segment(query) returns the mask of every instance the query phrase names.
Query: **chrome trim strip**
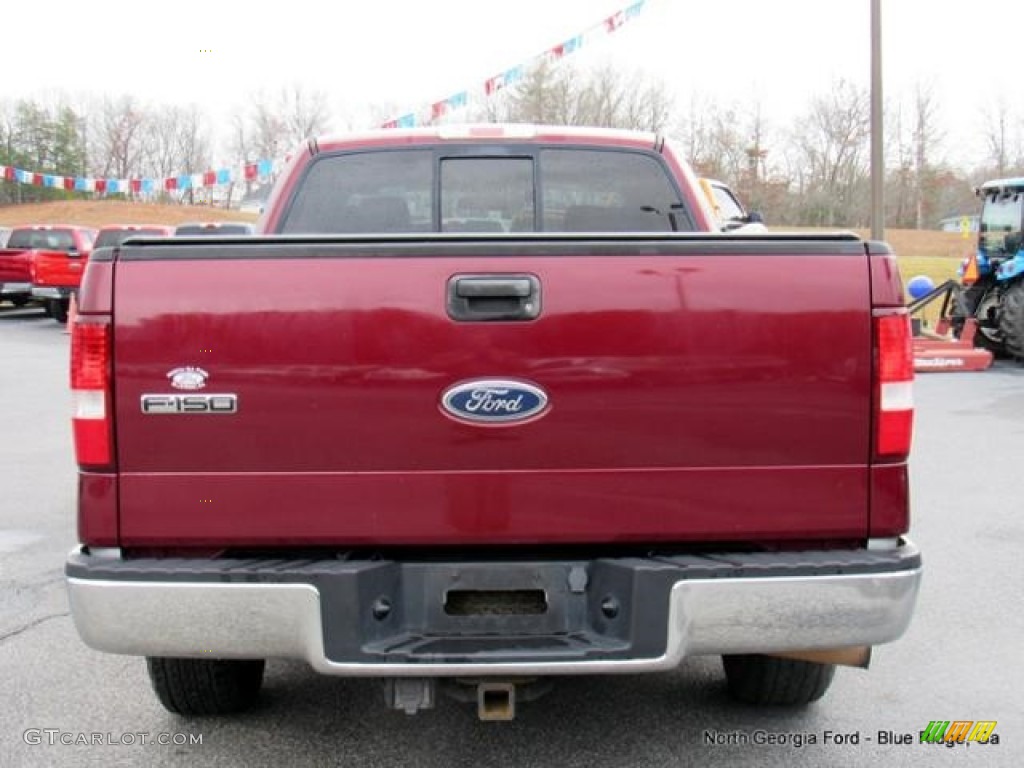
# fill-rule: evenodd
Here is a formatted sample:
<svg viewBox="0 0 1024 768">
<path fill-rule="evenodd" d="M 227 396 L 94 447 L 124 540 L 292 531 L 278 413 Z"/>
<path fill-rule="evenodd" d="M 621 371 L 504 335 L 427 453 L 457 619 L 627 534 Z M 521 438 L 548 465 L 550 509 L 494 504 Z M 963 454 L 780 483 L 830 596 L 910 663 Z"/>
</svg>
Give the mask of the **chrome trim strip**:
<svg viewBox="0 0 1024 768">
<path fill-rule="evenodd" d="M 902 545 L 903 541 L 900 537 L 890 537 L 886 538 L 869 538 L 866 543 L 866 549 L 873 551 L 892 551 L 897 549 Z"/>
<path fill-rule="evenodd" d="M 56 287 L 47 287 L 33 286 L 31 289 L 31 295 L 35 298 L 40 298 L 59 299 L 64 298 L 64 294 L 62 294 L 60 289 Z"/>
</svg>

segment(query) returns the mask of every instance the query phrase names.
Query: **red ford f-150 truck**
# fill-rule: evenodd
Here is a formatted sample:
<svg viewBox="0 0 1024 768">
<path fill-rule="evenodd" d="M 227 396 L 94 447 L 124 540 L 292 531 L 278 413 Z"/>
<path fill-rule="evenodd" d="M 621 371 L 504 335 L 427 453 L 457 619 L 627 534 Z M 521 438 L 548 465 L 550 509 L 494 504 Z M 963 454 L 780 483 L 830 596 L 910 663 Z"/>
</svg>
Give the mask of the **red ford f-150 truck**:
<svg viewBox="0 0 1024 768">
<path fill-rule="evenodd" d="M 38 261 L 68 263 L 67 270 L 79 272 L 92 249 L 96 231 L 88 227 L 55 225 L 35 225 L 15 228 L 11 233 L 6 247 L 0 250 L 0 296 L 20 306 L 35 298 L 43 301 L 49 313 L 62 321 L 66 319 L 69 294 L 55 287 L 44 295 L 36 295 L 32 287 Z"/>
<path fill-rule="evenodd" d="M 38 251 L 31 263 L 32 296 L 49 304 L 51 312 L 60 323 L 67 322 L 70 299 L 78 290 L 91 249 L 116 245 L 133 236 L 158 236 L 171 234 L 174 228 L 161 225 L 108 225 L 97 230 L 79 230 L 80 237 L 84 237 L 83 232 L 87 232 L 90 238 L 94 238 L 88 247 L 59 251 Z"/>
<path fill-rule="evenodd" d="M 910 332 L 895 258 L 885 245 L 848 236 L 718 233 L 699 183 L 672 144 L 652 135 L 580 129 L 487 126 L 376 132 L 315 141 L 292 156 L 255 236 L 141 240 L 96 252 L 88 267 L 72 341 L 73 428 L 80 474 L 78 519 L 81 544 L 66 565 L 72 615 L 83 641 L 102 651 L 145 656 L 156 693 L 168 710 L 188 714 L 227 712 L 254 703 L 268 658 L 302 659 L 324 674 L 383 677 L 389 706 L 415 713 L 448 688 L 474 697 L 484 719 L 508 719 L 525 689 L 556 675 L 668 671 L 691 655 L 722 655 L 729 691 L 746 702 L 804 704 L 824 694 L 837 663 L 866 666 L 870 647 L 899 638 L 910 621 L 921 575 L 921 555 L 909 539 L 908 468 L 912 415 Z"/>
</svg>

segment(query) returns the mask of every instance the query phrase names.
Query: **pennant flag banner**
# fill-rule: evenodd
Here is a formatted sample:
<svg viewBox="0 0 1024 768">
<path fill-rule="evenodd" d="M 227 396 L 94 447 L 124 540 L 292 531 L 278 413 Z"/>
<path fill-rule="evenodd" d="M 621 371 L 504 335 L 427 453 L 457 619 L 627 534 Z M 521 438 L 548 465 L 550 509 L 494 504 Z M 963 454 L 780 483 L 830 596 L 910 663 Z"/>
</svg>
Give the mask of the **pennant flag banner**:
<svg viewBox="0 0 1024 768">
<path fill-rule="evenodd" d="M 586 41 L 616 32 L 640 15 L 650 0 L 635 0 L 631 4 L 607 17 L 583 32 L 536 55 L 527 61 L 489 77 L 471 91 L 482 93 L 486 99 L 521 81 L 530 69 L 546 61 L 559 61 L 581 49 Z M 434 123 L 446 115 L 467 105 L 469 91 L 461 91 L 445 99 L 433 102 L 423 108 L 386 121 L 379 127 L 386 128 L 405 128 Z"/>
<path fill-rule="evenodd" d="M 0 164 L 0 179 L 17 183 L 80 192 L 95 192 L 101 194 L 152 194 L 158 191 L 171 192 L 231 185 L 236 182 L 268 181 L 279 168 L 283 161 L 263 159 L 236 169 L 225 168 L 207 170 L 201 173 L 181 173 L 162 178 L 132 178 L 128 179 L 73 177 L 37 173 Z M 522 63 L 489 77 L 475 88 L 460 91 L 444 99 L 426 104 L 383 123 L 381 128 L 408 128 L 434 123 L 453 112 L 468 106 L 471 92 L 488 98 L 521 81 L 530 68 L 546 61 L 558 61 L 578 51 L 594 36 L 612 34 L 637 17 L 651 0 L 636 0 L 629 5 L 602 20 L 585 31 L 550 48 Z"/>
<path fill-rule="evenodd" d="M 127 193 L 142 194 L 151 194 L 159 190 L 168 191 L 225 186 L 242 181 L 267 181 L 280 166 L 280 161 L 262 160 L 237 169 L 224 168 L 192 174 L 179 174 L 164 179 L 148 178 L 93 178 L 36 173 L 0 164 L 0 180 L 77 192 L 97 192 L 110 195 Z"/>
</svg>

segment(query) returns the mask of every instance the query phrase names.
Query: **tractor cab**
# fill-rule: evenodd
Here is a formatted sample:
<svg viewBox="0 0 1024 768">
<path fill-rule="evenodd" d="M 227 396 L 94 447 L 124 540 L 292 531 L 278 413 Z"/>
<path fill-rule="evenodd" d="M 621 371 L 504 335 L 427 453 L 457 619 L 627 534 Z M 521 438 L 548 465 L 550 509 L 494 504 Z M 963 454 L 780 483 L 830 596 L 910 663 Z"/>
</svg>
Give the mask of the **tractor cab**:
<svg viewBox="0 0 1024 768">
<path fill-rule="evenodd" d="M 1024 178 L 993 180 L 984 184 L 975 191 L 982 200 L 977 257 L 978 276 L 982 276 L 992 273 L 996 281 L 1010 280 L 1024 273 L 1024 256 L 1022 234 L 1024 223 Z"/>
</svg>

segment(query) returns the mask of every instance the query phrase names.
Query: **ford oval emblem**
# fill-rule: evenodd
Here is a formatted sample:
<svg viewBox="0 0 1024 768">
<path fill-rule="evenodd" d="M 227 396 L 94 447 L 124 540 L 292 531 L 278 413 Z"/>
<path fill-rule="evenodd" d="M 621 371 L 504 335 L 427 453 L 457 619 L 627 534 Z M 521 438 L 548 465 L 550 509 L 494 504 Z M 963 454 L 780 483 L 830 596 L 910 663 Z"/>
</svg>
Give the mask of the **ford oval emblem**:
<svg viewBox="0 0 1024 768">
<path fill-rule="evenodd" d="M 441 405 L 446 414 L 459 421 L 481 424 L 500 424 L 521 423 L 538 417 L 544 413 L 548 406 L 548 395 L 538 386 L 520 381 L 497 379 L 480 379 L 455 385 L 446 390 L 442 396 Z"/>
</svg>

